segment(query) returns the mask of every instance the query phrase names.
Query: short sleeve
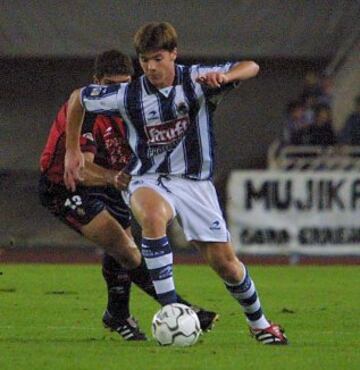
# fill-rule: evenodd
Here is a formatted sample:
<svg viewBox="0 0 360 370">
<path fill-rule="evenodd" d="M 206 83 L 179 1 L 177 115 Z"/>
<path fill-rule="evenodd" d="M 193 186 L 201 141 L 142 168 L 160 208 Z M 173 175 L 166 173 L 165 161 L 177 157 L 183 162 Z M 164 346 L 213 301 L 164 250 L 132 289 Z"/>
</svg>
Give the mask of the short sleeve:
<svg viewBox="0 0 360 370">
<path fill-rule="evenodd" d="M 232 82 L 217 88 L 209 88 L 203 85 L 201 85 L 203 91 L 205 96 L 209 102 L 214 107 L 216 107 L 226 93 L 235 88 L 239 85 L 239 82 Z M 209 66 L 205 65 L 196 65 L 192 66 L 191 76 L 193 83 L 197 83 L 196 80 L 199 76 L 212 72 L 216 72 L 225 73 L 229 71 L 236 63 L 232 62 L 226 62 L 226 63 Z"/>
<path fill-rule="evenodd" d="M 212 72 L 218 72 L 225 73 L 229 71 L 235 64 L 236 63 L 230 62 L 224 62 L 226 63 L 211 65 L 206 65 L 200 64 L 192 66 L 192 76 L 193 80 L 197 80 L 195 79 L 200 75 Z"/>
<path fill-rule="evenodd" d="M 81 101 L 83 106 L 86 111 L 94 113 L 108 115 L 119 114 L 119 102 L 120 100 L 118 95 L 120 95 L 122 89 L 124 89 L 126 84 L 118 84 L 109 86 L 101 85 L 91 85 L 84 87 L 81 91 Z"/>
</svg>

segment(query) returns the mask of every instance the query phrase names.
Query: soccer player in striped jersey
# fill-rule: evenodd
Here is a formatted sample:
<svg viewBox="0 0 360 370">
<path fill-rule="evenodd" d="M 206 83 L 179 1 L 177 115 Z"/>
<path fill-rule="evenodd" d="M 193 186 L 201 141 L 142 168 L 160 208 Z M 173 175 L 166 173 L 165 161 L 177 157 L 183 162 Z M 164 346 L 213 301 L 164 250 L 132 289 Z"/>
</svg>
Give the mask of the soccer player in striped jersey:
<svg viewBox="0 0 360 370">
<path fill-rule="evenodd" d="M 39 192 L 41 203 L 52 212 L 55 216 L 88 239 L 103 247 L 109 254 L 104 255 L 102 263 L 102 272 L 107 285 L 108 295 L 108 305 L 103 317 L 103 322 L 106 327 L 116 331 L 126 340 L 145 340 L 146 336 L 140 329 L 130 313 L 129 306 L 130 290 L 132 281 L 153 298 L 157 299 L 150 275 L 132 238 L 130 227 L 131 217 L 130 212 L 122 197 L 121 192 L 115 188 L 115 176 L 128 162 L 131 152 L 125 138 L 124 123 L 119 117 L 110 117 L 90 113 L 86 113 L 80 141 L 81 149 L 87 159 L 84 171 L 84 180 L 75 192 L 69 192 L 63 184 L 65 148 L 65 131 L 68 106 L 66 102 L 60 109 L 51 127 L 48 139 L 40 159 L 41 173 Z M 109 85 L 129 81 L 133 72 L 131 59 L 118 51 L 110 50 L 99 55 L 96 60 L 94 70 L 94 80 L 104 85 Z M 216 313 L 194 307 L 198 314 L 202 329 L 209 330 L 217 316 Z M 130 177 L 123 179 L 126 186 Z M 184 304 L 190 304 L 179 297 Z"/>
<path fill-rule="evenodd" d="M 163 305 L 177 301 L 172 267 L 173 255 L 166 233 L 167 226 L 177 216 L 187 239 L 197 246 L 206 260 L 223 280 L 227 289 L 243 308 L 249 325 L 250 333 L 260 342 L 266 344 L 287 344 L 287 339 L 281 327 L 268 321 L 263 312 L 255 286 L 246 267 L 235 255 L 212 181 L 214 152 L 213 113 L 220 99 L 240 81 L 255 77 L 259 70 L 258 64 L 248 61 L 209 66 L 198 65 L 186 66 L 176 64 L 177 52 L 177 37 L 175 29 L 168 22 L 145 24 L 138 30 L 134 37 L 135 48 L 144 74 L 133 82 L 110 87 L 91 85 L 73 92 L 70 98 L 65 166 L 65 184 L 74 190 L 84 161 L 78 143 L 83 110 L 110 115 L 119 113 L 126 123 L 127 137 L 133 155 L 125 171 L 132 176 L 128 189 L 127 198 L 133 213 L 142 228 L 142 252 L 152 277 L 157 294 Z M 119 181 L 125 174 L 121 173 L 118 177 Z"/>
</svg>

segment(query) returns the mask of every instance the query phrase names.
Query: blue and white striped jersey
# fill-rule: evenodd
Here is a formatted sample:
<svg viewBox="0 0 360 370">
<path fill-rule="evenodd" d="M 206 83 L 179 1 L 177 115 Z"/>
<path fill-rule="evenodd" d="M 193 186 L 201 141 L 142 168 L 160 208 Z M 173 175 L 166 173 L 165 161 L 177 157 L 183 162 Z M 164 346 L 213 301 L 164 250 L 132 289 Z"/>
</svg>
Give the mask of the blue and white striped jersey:
<svg viewBox="0 0 360 370">
<path fill-rule="evenodd" d="M 176 175 L 197 180 L 204 180 L 212 177 L 214 157 L 213 114 L 220 97 L 235 85 L 231 84 L 217 89 L 208 89 L 195 81 L 198 76 L 213 71 L 226 72 L 232 67 L 233 62 L 209 67 L 200 65 L 186 66 L 176 65 L 176 76 L 172 87 L 157 90 L 144 75 L 130 83 L 108 86 L 90 85 L 84 88 L 81 93 L 83 105 L 87 111 L 109 115 L 114 114 L 120 114 L 127 126 L 127 139 L 134 154 L 133 159 L 127 168 L 132 175 L 152 174 L 156 173 Z"/>
</svg>

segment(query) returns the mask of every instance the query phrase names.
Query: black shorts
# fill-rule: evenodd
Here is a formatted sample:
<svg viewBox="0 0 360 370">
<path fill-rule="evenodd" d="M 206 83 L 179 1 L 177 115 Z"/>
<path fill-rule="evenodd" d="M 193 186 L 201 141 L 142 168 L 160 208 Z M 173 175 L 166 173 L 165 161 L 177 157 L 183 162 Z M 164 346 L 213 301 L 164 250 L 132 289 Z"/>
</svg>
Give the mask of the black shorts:
<svg viewBox="0 0 360 370">
<path fill-rule="evenodd" d="M 119 222 L 124 229 L 129 228 L 131 221 L 131 215 L 129 209 L 125 203 L 120 192 L 114 188 L 106 187 L 88 187 L 78 186 L 75 192 L 68 191 L 64 185 L 54 183 L 48 180 L 46 176 L 41 176 L 39 183 L 39 195 L 41 204 L 48 209 L 51 213 L 77 231 L 80 231 L 80 227 L 87 224 L 95 218 L 101 211 L 106 210 Z"/>
</svg>

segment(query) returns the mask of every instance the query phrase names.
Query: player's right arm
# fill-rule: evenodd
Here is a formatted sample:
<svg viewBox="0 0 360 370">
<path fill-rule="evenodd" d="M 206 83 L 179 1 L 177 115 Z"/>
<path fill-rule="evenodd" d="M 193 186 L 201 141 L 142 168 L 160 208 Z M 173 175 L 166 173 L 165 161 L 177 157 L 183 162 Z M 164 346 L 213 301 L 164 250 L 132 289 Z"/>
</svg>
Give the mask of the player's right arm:
<svg viewBox="0 0 360 370">
<path fill-rule="evenodd" d="M 80 148 L 80 139 L 81 129 L 85 112 L 80 99 L 80 89 L 76 89 L 71 95 L 68 104 L 66 134 L 66 150 L 64 166 L 64 182 L 67 188 L 72 191 L 75 191 L 77 182 L 82 181 L 81 172 L 84 166 L 84 157 Z"/>
<path fill-rule="evenodd" d="M 121 85 L 112 85 L 108 86 L 94 85 L 90 85 L 82 89 L 77 89 L 71 94 L 68 105 L 68 109 L 66 135 L 66 149 L 64 175 L 64 183 L 68 189 L 74 191 L 76 187 L 76 183 L 81 180 L 81 170 L 84 166 L 84 158 L 80 150 L 79 141 L 84 114 L 85 110 L 89 112 L 99 113 L 108 115 L 117 114 L 119 110 L 118 105 L 118 95 Z"/>
</svg>

